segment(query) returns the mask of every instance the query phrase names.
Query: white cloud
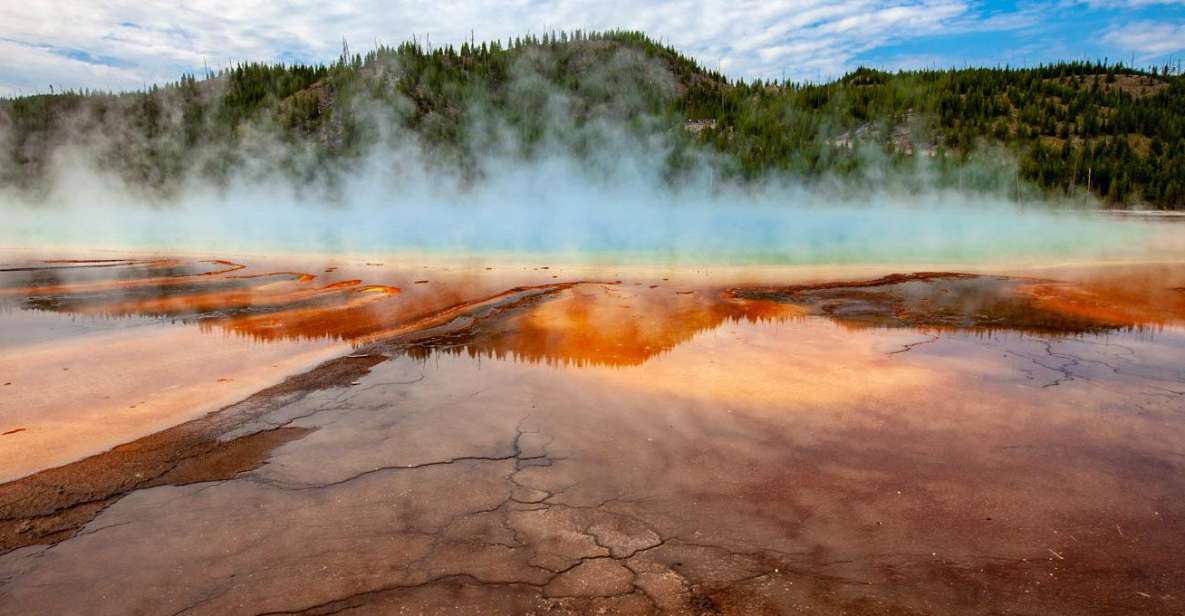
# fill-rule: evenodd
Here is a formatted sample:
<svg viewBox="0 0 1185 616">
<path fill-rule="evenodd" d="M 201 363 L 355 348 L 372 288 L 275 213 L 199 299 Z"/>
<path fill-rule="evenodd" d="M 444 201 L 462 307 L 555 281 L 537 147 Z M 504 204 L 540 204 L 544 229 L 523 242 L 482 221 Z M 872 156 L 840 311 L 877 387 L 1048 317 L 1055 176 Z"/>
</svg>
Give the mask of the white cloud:
<svg viewBox="0 0 1185 616">
<path fill-rule="evenodd" d="M 63 56 L 43 47 L 20 44 L 0 39 L 0 57 L 4 58 L 6 67 L 19 67 L 21 73 L 40 78 L 37 82 L 21 81 L 6 84 L 3 79 L 13 68 L 0 68 L 0 96 L 10 96 L 45 91 L 51 85 L 59 87 L 65 83 L 96 88 L 119 87 L 136 87 L 144 84 L 137 72 L 124 68 L 88 62 Z"/>
<path fill-rule="evenodd" d="M 676 0 L 650 3 L 637 0 L 529 0 L 448 2 L 363 0 L 345 8 L 314 0 L 259 2 L 244 0 L 196 0 L 186 3 L 158 0 L 95 2 L 91 0 L 34 0 L 0 4 L 0 39 L 6 40 L 6 60 L 0 70 L 0 89 L 45 89 L 48 84 L 125 89 L 177 78 L 180 72 L 200 69 L 204 61 L 216 67 L 244 60 L 297 59 L 320 62 L 335 58 L 343 35 L 356 51 L 371 47 L 376 41 L 395 43 L 415 34 L 429 34 L 435 44 L 468 40 L 471 30 L 478 40 L 501 39 L 531 31 L 624 28 L 642 30 L 695 56 L 705 64 L 739 77 L 825 78 L 850 69 L 855 57 L 869 50 L 918 37 L 978 29 L 1011 28 L 1026 22 L 997 15 L 983 19 L 972 0 Z M 97 68 L 112 61 L 121 69 Z"/>
<path fill-rule="evenodd" d="M 1165 5 L 1185 5 L 1185 0 L 1085 0 L 1077 4 L 1085 4 L 1095 8 L 1138 8 Z"/>
<path fill-rule="evenodd" d="M 1108 31 L 1103 37 L 1104 41 L 1123 50 L 1138 53 L 1144 60 L 1185 49 L 1185 24 L 1174 24 L 1159 22 L 1144 21 L 1131 23 Z"/>
</svg>

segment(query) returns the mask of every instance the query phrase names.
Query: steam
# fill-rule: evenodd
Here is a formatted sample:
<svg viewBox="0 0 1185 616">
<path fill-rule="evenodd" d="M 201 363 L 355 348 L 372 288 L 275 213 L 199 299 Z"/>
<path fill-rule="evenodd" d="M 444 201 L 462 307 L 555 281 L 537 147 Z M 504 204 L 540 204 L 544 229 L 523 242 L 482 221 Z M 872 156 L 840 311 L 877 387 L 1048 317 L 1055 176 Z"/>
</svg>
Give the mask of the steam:
<svg viewBox="0 0 1185 616">
<path fill-rule="evenodd" d="M 866 152 L 868 173 L 857 182 L 833 178 L 810 182 L 780 174 L 744 184 L 726 179 L 729 161 L 689 142 L 678 120 L 638 115 L 642 87 L 670 96 L 676 84 L 663 65 L 624 49 L 607 65 L 584 68 L 582 86 L 614 93 L 589 109 L 541 76 L 551 58 L 543 51 L 525 53 L 514 68 L 510 92 L 522 102 L 519 112 L 535 115 L 541 137 L 529 142 L 516 137 L 503 118 L 485 108 L 479 96 L 464 114 L 465 148 L 460 154 L 426 145 L 416 133 L 402 128 L 411 105 L 378 105 L 356 98 L 350 113 L 369 134 L 369 146 L 345 165 L 321 161 L 315 147 L 286 138 L 284 130 L 265 120 L 254 124 L 232 152 L 213 149 L 194 151 L 174 190 L 162 198 L 104 167 L 102 154 L 135 132 L 127 126 L 94 127 L 69 117 L 42 191 L 0 191 L 0 244 L 11 246 L 226 252 L 284 251 L 353 254 L 419 253 L 500 257 L 525 255 L 582 261 L 639 261 L 669 264 L 714 263 L 951 263 L 1138 254 L 1147 228 L 1065 209 L 1058 204 L 1013 201 L 1007 187 L 963 191 L 939 186 L 924 156 L 910 172 L 888 171 L 875 150 Z M 231 171 L 214 179 L 202 170 L 229 158 Z M 373 70 L 398 72 L 399 66 L 378 66 Z M 680 172 L 672 173 L 671 160 L 680 161 Z"/>
</svg>

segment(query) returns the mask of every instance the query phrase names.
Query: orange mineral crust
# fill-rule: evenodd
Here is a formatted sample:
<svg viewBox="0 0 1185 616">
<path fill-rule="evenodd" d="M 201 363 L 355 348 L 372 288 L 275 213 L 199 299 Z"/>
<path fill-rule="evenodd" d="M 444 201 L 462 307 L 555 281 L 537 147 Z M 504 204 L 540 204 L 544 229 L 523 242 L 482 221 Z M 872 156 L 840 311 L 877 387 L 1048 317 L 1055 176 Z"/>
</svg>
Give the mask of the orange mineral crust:
<svg viewBox="0 0 1185 616">
<path fill-rule="evenodd" d="M 854 268 L 675 270 L 668 268 L 419 262 L 415 260 L 148 256 L 115 260 L 26 262 L 0 273 L 0 471 L 0 613 L 248 613 L 873 614 L 1181 614 L 1185 573 L 1185 373 L 1185 269 L 1177 263 L 1068 264 L 1017 269 L 873 266 Z"/>
</svg>

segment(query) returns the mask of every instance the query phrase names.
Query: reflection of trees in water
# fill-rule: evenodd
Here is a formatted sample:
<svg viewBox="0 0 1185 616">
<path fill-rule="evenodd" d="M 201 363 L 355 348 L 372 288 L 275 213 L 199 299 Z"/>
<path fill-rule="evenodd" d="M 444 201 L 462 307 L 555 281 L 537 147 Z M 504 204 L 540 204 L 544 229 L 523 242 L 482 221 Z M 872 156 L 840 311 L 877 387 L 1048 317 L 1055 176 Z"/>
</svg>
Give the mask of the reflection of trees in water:
<svg viewBox="0 0 1185 616">
<path fill-rule="evenodd" d="M 775 322 L 801 316 L 797 311 L 773 303 L 729 300 L 708 292 L 697 292 L 691 295 L 671 296 L 670 291 L 650 292 L 610 297 L 582 291 L 578 288 L 563 296 L 537 306 L 527 312 L 475 328 L 462 336 L 455 336 L 408 348 L 404 355 L 425 361 L 435 353 L 562 366 L 634 366 L 666 353 L 700 333 L 714 329 L 729 322 Z"/>
<path fill-rule="evenodd" d="M 951 273 L 896 274 L 878 279 L 776 287 L 738 287 L 721 292 L 705 289 L 684 290 L 606 283 L 566 283 L 535 299 L 492 314 L 470 314 L 468 324 L 459 324 L 460 310 L 482 303 L 460 301 L 465 289 L 441 289 L 431 296 L 395 297 L 401 290 L 353 279 L 321 283 L 316 275 L 299 272 L 241 272 L 246 266 L 223 260 L 192 263 L 153 261 L 139 267 L 95 269 L 79 278 L 61 268 L 10 272 L 10 283 L 0 290 L 0 308 L 11 307 L 110 318 L 145 316 L 197 324 L 204 331 L 246 337 L 258 342 L 289 340 L 368 341 L 406 327 L 400 334 L 441 325 L 430 321 L 435 314 L 452 322 L 450 335 L 423 340 L 401 351 L 420 360 L 439 353 L 569 366 L 636 366 L 728 321 L 767 322 L 811 315 L 826 317 L 845 328 L 908 328 L 928 333 L 965 332 L 979 337 L 1012 333 L 1063 336 L 1082 336 L 1115 331 L 1153 332 L 1185 313 L 1185 295 L 1167 286 L 1162 294 L 1136 295 L 1123 285 L 1084 285 L 1048 280 Z M 1147 282 L 1147 276 L 1130 279 Z"/>
</svg>

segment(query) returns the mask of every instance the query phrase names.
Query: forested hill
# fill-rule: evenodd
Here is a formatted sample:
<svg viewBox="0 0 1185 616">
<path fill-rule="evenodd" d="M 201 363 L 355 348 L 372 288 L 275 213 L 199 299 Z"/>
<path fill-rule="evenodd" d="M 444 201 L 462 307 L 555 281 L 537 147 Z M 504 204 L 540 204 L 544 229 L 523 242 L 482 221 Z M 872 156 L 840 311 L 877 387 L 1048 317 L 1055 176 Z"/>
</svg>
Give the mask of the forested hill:
<svg viewBox="0 0 1185 616">
<path fill-rule="evenodd" d="M 1069 62 L 1034 68 L 979 68 L 888 73 L 863 68 L 827 84 L 733 81 L 638 33 L 563 33 L 441 48 L 420 40 L 352 55 L 345 47 L 339 62 L 324 66 L 248 64 L 136 93 L 63 92 L 0 100 L 0 186 L 41 191 L 64 147 L 87 152 L 96 165 L 153 194 L 168 195 L 186 178 L 224 180 L 236 173 L 284 173 L 299 181 L 331 181 L 379 145 L 405 146 L 412 141 L 428 164 L 447 166 L 464 178 L 480 178 L 490 157 L 530 157 L 552 154 L 558 146 L 576 156 L 592 156 L 604 147 L 654 143 L 672 184 L 705 156 L 726 176 L 745 183 L 777 173 L 798 180 L 860 183 L 926 169 L 927 182 L 992 191 L 1012 197 L 1064 196 L 1085 201 L 1088 193 L 1111 207 L 1185 208 L 1185 78 L 1167 69 L 1142 70 L 1106 63 Z"/>
</svg>

